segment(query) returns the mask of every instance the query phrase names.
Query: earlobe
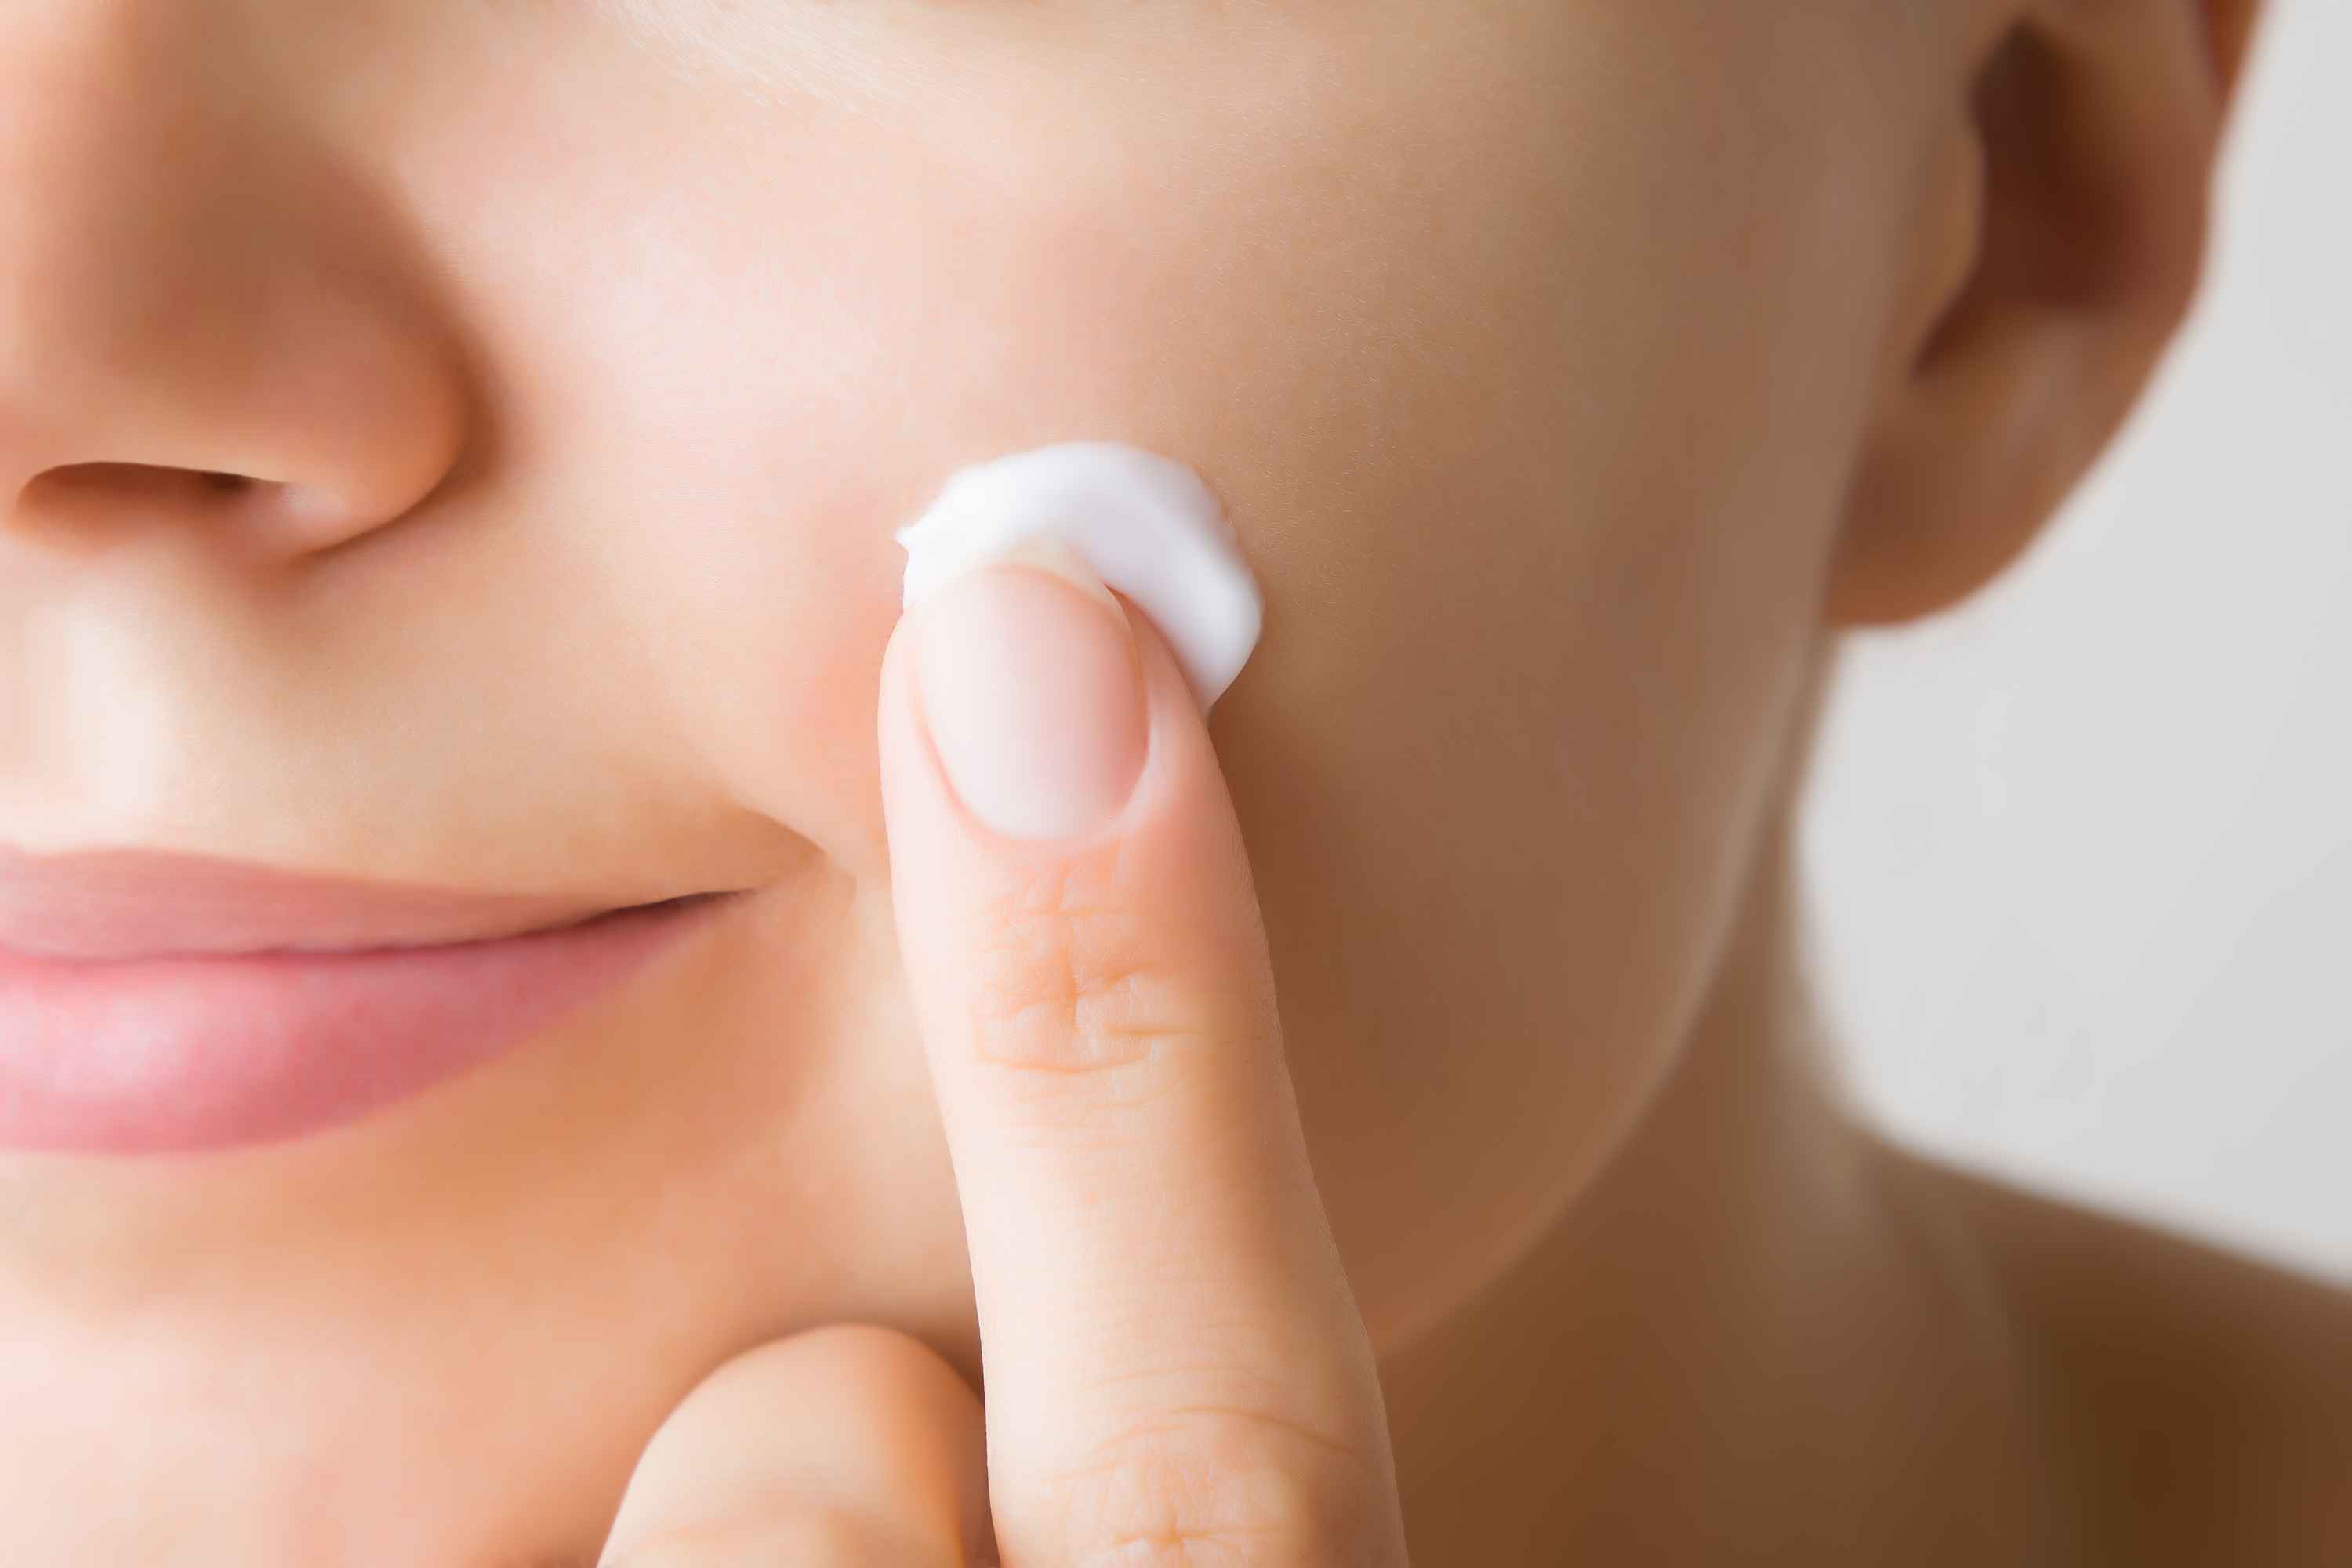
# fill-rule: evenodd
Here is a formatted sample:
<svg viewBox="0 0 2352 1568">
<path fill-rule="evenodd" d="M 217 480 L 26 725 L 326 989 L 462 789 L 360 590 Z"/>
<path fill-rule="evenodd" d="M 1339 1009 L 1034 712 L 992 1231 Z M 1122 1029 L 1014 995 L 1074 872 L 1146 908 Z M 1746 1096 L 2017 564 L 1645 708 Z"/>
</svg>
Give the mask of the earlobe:
<svg viewBox="0 0 2352 1568">
<path fill-rule="evenodd" d="M 2204 0 L 2203 8 L 2211 62 L 2225 100 L 2233 97 L 2263 6 L 2263 0 Z"/>
<path fill-rule="evenodd" d="M 1955 98 L 1956 135 L 1969 138 L 1976 246 L 1964 279 L 1912 344 L 1905 374 L 1889 378 L 1859 468 L 1827 584 L 1827 616 L 1837 625 L 1887 624 L 1926 616 L 1967 597 L 2021 553 L 2121 423 L 2194 294 L 2205 235 L 2206 198 L 2228 88 L 2254 8 L 2245 0 L 2032 0 Z"/>
</svg>

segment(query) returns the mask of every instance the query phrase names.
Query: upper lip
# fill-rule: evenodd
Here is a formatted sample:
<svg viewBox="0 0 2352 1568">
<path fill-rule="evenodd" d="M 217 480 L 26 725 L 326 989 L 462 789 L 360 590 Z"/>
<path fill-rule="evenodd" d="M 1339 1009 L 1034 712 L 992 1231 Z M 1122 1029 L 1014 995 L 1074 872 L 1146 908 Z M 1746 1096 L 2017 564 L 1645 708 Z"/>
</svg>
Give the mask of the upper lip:
<svg viewBox="0 0 2352 1568">
<path fill-rule="evenodd" d="M 581 922 L 617 907 L 610 902 L 553 895 L 483 894 L 455 889 L 297 874 L 236 862 L 127 849 L 42 858 L 0 847 L 0 950 L 47 959 L 104 960 L 426 947 L 499 939 Z"/>
</svg>

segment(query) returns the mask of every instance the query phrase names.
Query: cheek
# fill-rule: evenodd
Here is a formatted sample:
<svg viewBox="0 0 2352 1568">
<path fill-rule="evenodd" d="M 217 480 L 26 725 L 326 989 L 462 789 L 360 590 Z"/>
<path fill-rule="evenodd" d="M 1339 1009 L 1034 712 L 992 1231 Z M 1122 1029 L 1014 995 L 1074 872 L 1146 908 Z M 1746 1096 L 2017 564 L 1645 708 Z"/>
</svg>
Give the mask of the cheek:
<svg viewBox="0 0 2352 1568">
<path fill-rule="evenodd" d="M 499 126 L 462 125 L 446 139 L 443 222 L 466 246 L 467 310 L 478 322 L 508 482 L 530 490 L 541 548 L 575 582 L 586 566 L 602 613 L 624 628 L 610 654 L 614 679 L 647 688 L 670 729 L 641 737 L 710 797 L 710 808 L 773 818 L 861 875 L 883 870 L 872 724 L 881 652 L 898 616 L 902 554 L 891 538 L 961 465 L 1059 440 L 1111 437 L 1191 457 L 1247 449 L 1238 434 L 1258 412 L 1231 399 L 1250 321 L 1175 210 L 1138 192 L 1091 189 L 1083 177 L 1013 182 L 818 105 L 793 125 L 711 123 L 708 109 L 671 104 L 656 83 L 616 144 L 611 95 L 575 104 L 552 82 L 544 101 L 499 100 Z M 457 172 L 465 148 L 496 142 L 509 162 L 471 180 Z M 715 163 L 725 180 L 679 176 Z"/>
<path fill-rule="evenodd" d="M 1475 1289 L 1587 1187 L 1672 1066 L 1706 993 L 1770 807 L 1814 647 L 1813 590 L 1867 387 L 1869 240 L 1814 216 L 1803 105 L 1759 101 L 1759 88 L 1687 79 L 1707 48 L 1645 35 L 1658 58 L 1595 60 L 1586 95 L 1493 71 L 1481 103 L 1416 105 L 1415 121 L 1465 128 L 1465 142 L 1420 171 L 1442 203 L 1403 190 L 1370 251 L 1388 264 L 1328 277 L 1294 351 L 1320 360 L 1320 378 L 1248 356 L 1231 393 L 1264 421 L 1226 494 L 1246 520 L 1274 607 L 1262 656 L 1219 712 L 1219 747 L 1242 811 L 1276 960 L 1287 1037 L 1322 1187 L 1374 1332 L 1393 1342 Z M 1682 135 L 1627 91 L 1677 71 L 1723 121 Z M 1727 160 L 1716 138 L 1730 123 L 1752 140 L 1746 156 Z M 1492 116 L 1517 125 L 1479 143 Z"/>
<path fill-rule="evenodd" d="M 1706 126 L 1680 138 L 1626 92 L 1722 52 L 1657 36 L 1646 61 L 1524 39 L 1523 61 L 1580 60 L 1575 91 L 1536 65 L 1497 66 L 1463 27 L 1460 61 L 1355 61 L 1268 88 L 1256 108 L 1201 103 L 1183 132 L 1095 158 L 1003 124 L 982 158 L 820 103 L 724 112 L 664 87 L 506 92 L 496 100 L 528 127 L 460 127 L 449 167 L 473 144 L 513 150 L 449 229 L 465 235 L 519 473 L 563 501 L 545 548 L 590 561 L 628 636 L 614 667 L 655 690 L 668 724 L 634 741 L 704 791 L 705 809 L 780 821 L 862 879 L 884 874 L 871 724 L 880 652 L 897 616 L 900 556 L 889 537 L 959 465 L 1058 439 L 1122 437 L 1195 462 L 1228 501 L 1270 593 L 1268 640 L 1219 716 L 1219 741 L 1252 843 L 1318 1171 L 1376 1329 L 1421 1321 L 1513 1254 L 1589 1178 L 1667 1063 L 1704 984 L 1806 658 L 1810 536 L 1832 502 L 1858 357 L 1821 334 L 1810 258 L 1775 253 L 1792 193 L 1770 184 L 1772 118 L 1727 80 L 1707 100 L 1754 145 L 1735 169 Z M 1272 104 L 1315 133 L 1268 137 Z"/>
</svg>

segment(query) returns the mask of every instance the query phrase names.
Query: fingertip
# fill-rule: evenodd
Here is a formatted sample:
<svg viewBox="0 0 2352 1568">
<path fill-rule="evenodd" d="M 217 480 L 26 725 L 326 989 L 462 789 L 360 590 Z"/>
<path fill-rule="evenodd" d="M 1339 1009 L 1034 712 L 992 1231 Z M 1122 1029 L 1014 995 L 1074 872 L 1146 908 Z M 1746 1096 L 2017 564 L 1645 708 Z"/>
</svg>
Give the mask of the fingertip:
<svg viewBox="0 0 2352 1568">
<path fill-rule="evenodd" d="M 1110 824 L 1133 793 L 1146 750 L 1147 722 L 1142 679 L 1129 619 L 1108 593 L 1087 594 L 1061 575 L 1017 564 L 972 573 L 935 596 L 915 616 L 913 652 L 916 701 L 943 773 L 968 813 L 997 836 L 1021 843 L 1066 843 L 1087 837 Z"/>
<path fill-rule="evenodd" d="M 1104 590 L 1086 593 L 1063 570 L 1050 573 L 1018 563 L 982 569 L 933 591 L 901 620 L 885 653 L 877 721 L 886 813 L 896 863 L 912 845 L 959 838 L 977 851 L 1024 860 L 1129 833 L 1147 795 L 1163 804 L 1171 785 L 1187 778 L 1223 795 L 1199 699 L 1169 642 L 1140 610 Z"/>
</svg>

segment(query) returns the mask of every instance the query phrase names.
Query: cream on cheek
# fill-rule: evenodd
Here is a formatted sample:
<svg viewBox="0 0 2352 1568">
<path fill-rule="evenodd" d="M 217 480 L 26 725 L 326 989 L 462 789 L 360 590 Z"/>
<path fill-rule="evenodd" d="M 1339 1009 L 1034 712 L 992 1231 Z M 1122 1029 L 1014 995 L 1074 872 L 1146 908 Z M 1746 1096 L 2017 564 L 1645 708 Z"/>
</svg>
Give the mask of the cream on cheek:
<svg viewBox="0 0 2352 1568">
<path fill-rule="evenodd" d="M 1178 462 L 1117 443 L 1070 443 L 1017 455 L 959 472 L 922 519 L 897 535 L 908 556 L 903 598 L 909 614 L 967 572 L 995 564 L 1021 564 L 1054 573 L 1095 595 L 1108 585 L 1140 607 L 1166 637 L 1204 710 L 1223 694 L 1255 647 L 1264 617 L 1261 595 L 1220 504 L 1196 474 Z"/>
</svg>

